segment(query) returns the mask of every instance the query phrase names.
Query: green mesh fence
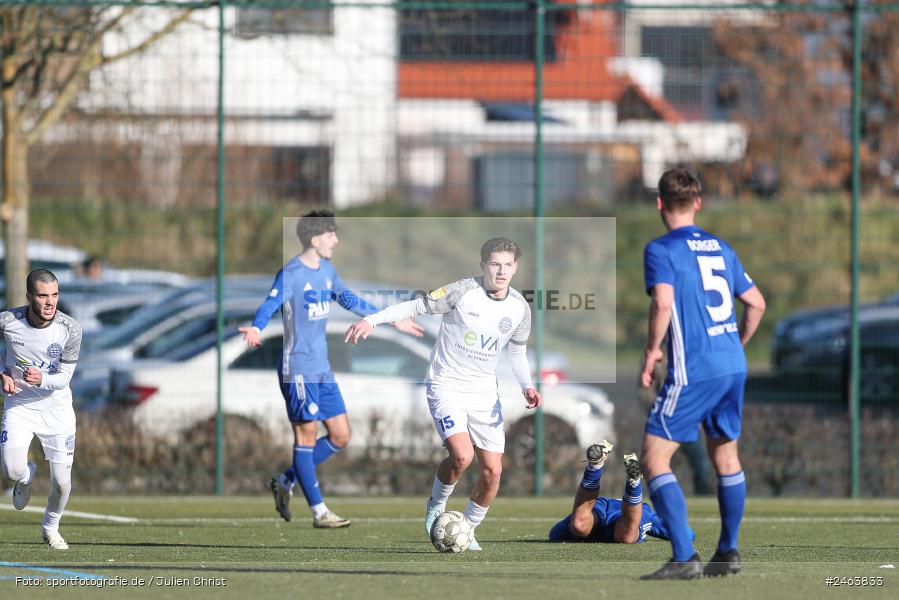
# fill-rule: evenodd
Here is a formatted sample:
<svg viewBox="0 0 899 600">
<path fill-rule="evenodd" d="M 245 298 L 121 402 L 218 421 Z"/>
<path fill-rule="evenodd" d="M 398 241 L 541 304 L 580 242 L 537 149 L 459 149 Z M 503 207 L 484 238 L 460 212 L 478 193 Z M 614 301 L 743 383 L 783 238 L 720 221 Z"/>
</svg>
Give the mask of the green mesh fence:
<svg viewBox="0 0 899 600">
<path fill-rule="evenodd" d="M 282 219 L 325 205 L 344 217 L 524 217 L 533 215 L 537 198 L 551 217 L 612 217 L 616 218 L 617 383 L 596 383 L 595 368 L 580 352 L 568 350 L 565 378 L 592 383 L 614 406 L 619 446 L 637 449 L 647 403 L 634 384 L 646 332 L 641 250 L 649 239 L 665 233 L 654 205 L 657 178 L 668 167 L 687 164 L 698 172 L 705 188 L 698 223 L 731 243 L 767 298 L 768 313 L 749 348 L 746 447 L 753 448 L 750 491 L 759 494 L 843 494 L 851 489 L 850 464 L 816 466 L 804 453 L 849 452 L 851 247 L 853 124 L 853 2 L 819 1 L 781 3 L 557 2 L 227 2 L 223 11 L 225 262 L 227 274 L 261 274 L 229 285 L 254 299 L 226 309 L 227 338 L 246 320 L 282 261 Z M 197 2 L 48 2 L 0 2 L 2 218 L 7 246 L 23 236 L 55 245 L 29 245 L 31 265 L 50 265 L 62 274 L 63 305 L 99 335 L 131 344 L 115 357 L 88 337 L 74 395 L 88 427 L 108 413 L 126 421 L 135 402 L 153 403 L 153 393 L 127 383 L 144 359 L 165 360 L 173 370 L 208 351 L 214 337 L 210 312 L 199 312 L 154 338 L 138 326 L 112 335 L 111 329 L 186 277 L 206 278 L 215 274 L 219 6 Z M 894 267 L 899 226 L 895 207 L 899 186 L 896 50 L 899 3 L 867 1 L 861 5 L 859 172 L 859 376 L 864 494 L 895 494 L 899 489 L 884 456 L 895 447 L 899 393 L 899 275 Z M 81 470 L 82 490 L 159 489 L 159 467 L 173 474 L 172 490 L 212 468 L 209 451 L 173 452 L 180 443 L 205 448 L 209 432 L 200 424 L 162 442 L 143 430 L 92 451 L 127 456 L 147 474 L 123 483 L 117 464 Z M 374 441 L 341 461 L 381 461 L 372 490 L 419 492 L 401 450 Z M 227 454 L 228 491 L 248 491 L 259 483 L 243 476 L 281 457 L 286 466 L 289 437 L 260 435 L 262 458 L 249 451 Z M 575 481 L 577 464 L 549 464 L 546 492 L 567 494 Z M 571 272 L 587 262 L 576 247 L 544 256 L 545 272 Z M 83 283 L 88 255 L 104 262 L 106 284 Z M 532 490 L 528 474 L 510 471 L 510 490 Z M 195 302 L 210 307 L 214 297 L 211 288 Z M 543 161 L 535 163 L 538 122 Z M 339 481 L 340 463 L 322 484 Z M 431 459 L 419 461 L 426 482 Z M 545 351 L 559 351 L 550 335 Z M 200 390 L 213 403 L 213 386 Z"/>
</svg>

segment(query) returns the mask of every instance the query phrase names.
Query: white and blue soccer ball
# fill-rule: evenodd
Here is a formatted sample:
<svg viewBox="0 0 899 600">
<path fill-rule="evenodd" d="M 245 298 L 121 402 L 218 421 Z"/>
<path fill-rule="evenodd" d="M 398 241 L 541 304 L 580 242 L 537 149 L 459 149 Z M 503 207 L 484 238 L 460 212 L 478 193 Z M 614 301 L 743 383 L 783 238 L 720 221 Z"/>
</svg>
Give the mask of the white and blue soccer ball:
<svg viewBox="0 0 899 600">
<path fill-rule="evenodd" d="M 457 511 L 447 511 L 438 516 L 433 523 L 430 533 L 431 541 L 437 550 L 444 553 L 460 553 L 467 550 L 474 536 L 471 525 L 462 513 Z"/>
</svg>

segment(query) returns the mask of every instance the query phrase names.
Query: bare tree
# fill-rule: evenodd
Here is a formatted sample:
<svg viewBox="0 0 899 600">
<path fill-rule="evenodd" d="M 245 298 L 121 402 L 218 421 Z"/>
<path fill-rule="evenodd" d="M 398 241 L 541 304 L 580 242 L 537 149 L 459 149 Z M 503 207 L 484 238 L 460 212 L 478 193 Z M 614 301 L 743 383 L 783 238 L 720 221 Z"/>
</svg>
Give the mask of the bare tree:
<svg viewBox="0 0 899 600">
<path fill-rule="evenodd" d="M 748 26 L 743 22 L 720 20 L 716 27 L 716 38 L 720 52 L 753 72 L 756 82 L 737 78 L 718 87 L 719 95 L 732 96 L 735 106 L 734 117 L 746 125 L 751 133 L 743 177 L 752 178 L 764 164 L 775 168 L 784 187 L 801 190 L 849 188 L 851 178 L 851 112 L 853 64 L 851 14 L 853 0 L 844 0 L 845 12 L 826 14 L 800 12 L 771 15 L 761 23 Z M 860 158 L 863 180 L 868 188 L 895 189 L 899 180 L 899 14 L 874 12 L 864 14 L 862 36 L 862 118 Z M 871 0 L 867 7 L 883 2 Z"/>
<path fill-rule="evenodd" d="M 0 8 L 0 126 L 2 130 L 0 185 L 3 200 L 0 209 L 6 253 L 6 298 L 8 307 L 24 301 L 27 270 L 28 209 L 30 190 L 28 175 L 28 150 L 72 107 L 93 71 L 142 52 L 172 32 L 190 16 L 191 9 L 187 8 L 173 11 L 137 40 L 111 51 L 104 48 L 104 38 L 127 30 L 148 10 L 132 6 L 80 6 L 67 7 L 12 6 Z"/>
</svg>

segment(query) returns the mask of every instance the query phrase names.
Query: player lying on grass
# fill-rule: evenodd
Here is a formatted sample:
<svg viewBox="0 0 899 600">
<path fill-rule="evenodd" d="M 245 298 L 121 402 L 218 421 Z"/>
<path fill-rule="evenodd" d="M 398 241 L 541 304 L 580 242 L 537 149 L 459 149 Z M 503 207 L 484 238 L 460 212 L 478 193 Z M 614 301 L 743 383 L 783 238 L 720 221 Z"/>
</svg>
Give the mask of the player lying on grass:
<svg viewBox="0 0 899 600">
<path fill-rule="evenodd" d="M 480 251 L 482 276 L 463 279 L 431 292 L 427 297 L 394 305 L 361 320 L 348 329 L 345 341 L 353 343 L 368 337 L 375 326 L 425 314 L 442 314 L 443 318 L 426 379 L 428 405 L 437 430 L 449 455 L 439 464 L 426 510 L 425 527 L 428 534 L 435 519 L 443 512 L 456 483 L 477 455 L 480 474 L 464 513 L 474 529 L 482 522 L 499 488 L 505 439 L 501 404 L 499 397 L 496 371 L 500 351 L 508 344 L 511 366 L 529 409 L 540 406 L 541 396 L 533 386 L 526 351 L 531 321 L 530 307 L 520 293 L 510 287 L 521 253 L 519 246 L 507 238 L 493 238 L 484 243 Z M 478 540 L 473 539 L 468 550 L 481 550 Z"/>
<path fill-rule="evenodd" d="M 613 446 L 604 439 L 600 444 L 591 445 L 586 451 L 587 465 L 581 482 L 576 493 L 572 513 L 553 526 L 549 533 L 549 540 L 556 542 L 586 542 L 634 544 L 644 541 L 647 535 L 666 540 L 670 539 L 665 524 L 649 505 L 642 503 L 642 477 L 639 460 L 635 454 L 624 455 L 624 463 L 627 476 L 624 493 L 621 500 L 599 496 L 600 482 L 605 462 Z"/>
</svg>

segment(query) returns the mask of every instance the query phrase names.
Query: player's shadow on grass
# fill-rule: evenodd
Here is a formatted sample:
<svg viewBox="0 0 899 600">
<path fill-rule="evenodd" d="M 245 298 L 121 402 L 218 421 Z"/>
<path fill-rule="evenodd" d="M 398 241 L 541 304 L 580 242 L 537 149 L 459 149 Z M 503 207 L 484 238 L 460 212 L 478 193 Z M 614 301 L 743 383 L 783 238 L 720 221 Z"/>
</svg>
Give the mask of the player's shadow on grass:
<svg viewBox="0 0 899 600">
<path fill-rule="evenodd" d="M 195 548 L 218 549 L 238 549 L 257 550 L 275 548 L 282 550 L 305 550 L 314 551 L 331 550 L 378 554 L 433 554 L 433 549 L 406 549 L 392 548 L 382 549 L 338 546 L 329 547 L 315 546 L 281 545 L 273 546 L 269 543 L 257 545 L 235 545 L 216 543 L 205 544 L 187 543 L 139 542 L 130 543 L 126 542 L 83 542 L 76 542 L 78 547 L 125 547 L 148 548 Z M 33 542 L 14 542 L 5 542 L 11 545 L 21 545 L 32 546 L 45 544 Z"/>
<path fill-rule="evenodd" d="M 847 546 L 843 545 L 839 546 L 819 545 L 792 545 L 771 544 L 758 547 L 763 548 L 778 549 L 782 548 L 787 549 L 831 549 L 843 552 L 847 550 L 856 550 L 860 551 L 871 550 L 899 550 L 899 546 L 877 547 L 869 547 Z"/>
<path fill-rule="evenodd" d="M 351 576 L 368 575 L 427 577 L 432 578 L 436 575 L 430 570 L 370 569 L 329 569 L 318 566 L 282 568 L 264 567 L 210 567 L 157 565 L 124 565 L 44 564 L 40 566 L 58 569 L 77 569 L 95 572 L 106 571 L 156 571 L 201 573 L 206 577 L 221 573 L 299 574 L 347 575 Z M 548 573 L 539 572 L 529 573 L 512 572 L 506 573 L 488 571 L 484 572 L 465 572 L 465 578 L 530 579 L 548 579 L 569 580 L 582 578 L 582 574 Z M 428 554 L 435 554 L 431 550 Z"/>
</svg>

